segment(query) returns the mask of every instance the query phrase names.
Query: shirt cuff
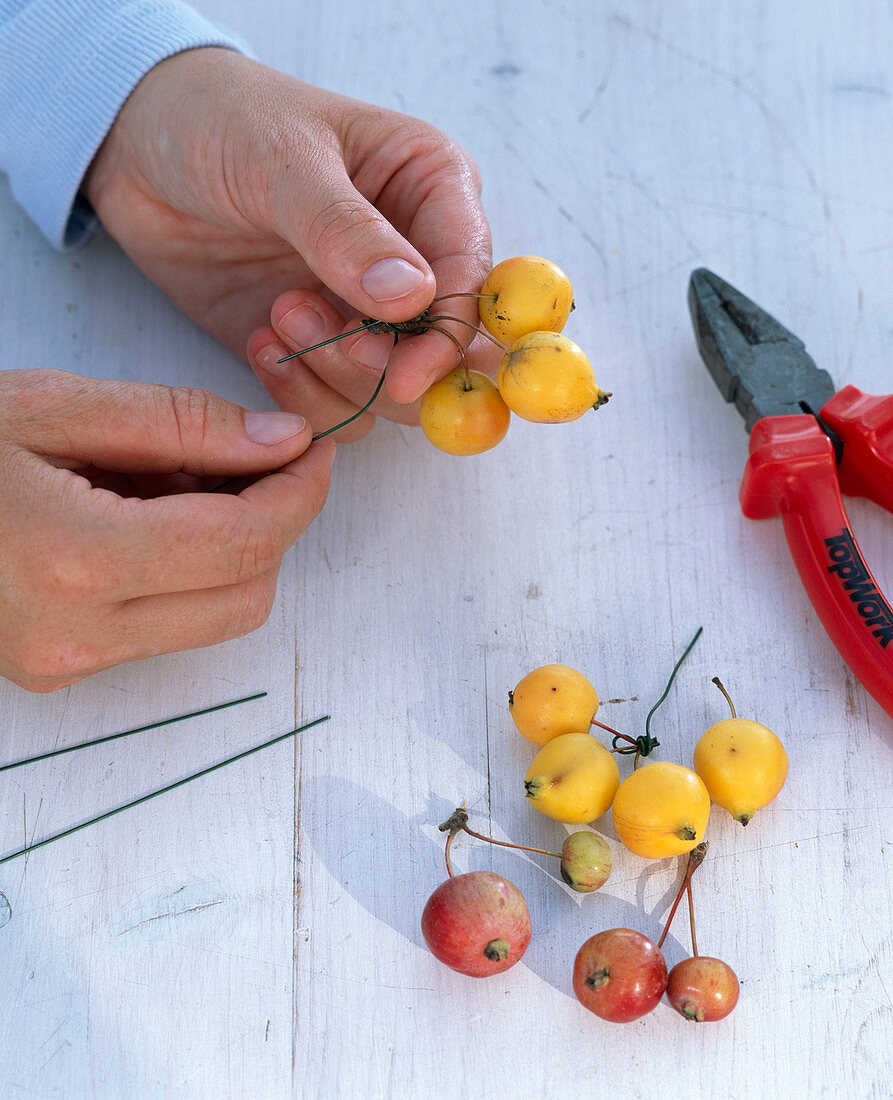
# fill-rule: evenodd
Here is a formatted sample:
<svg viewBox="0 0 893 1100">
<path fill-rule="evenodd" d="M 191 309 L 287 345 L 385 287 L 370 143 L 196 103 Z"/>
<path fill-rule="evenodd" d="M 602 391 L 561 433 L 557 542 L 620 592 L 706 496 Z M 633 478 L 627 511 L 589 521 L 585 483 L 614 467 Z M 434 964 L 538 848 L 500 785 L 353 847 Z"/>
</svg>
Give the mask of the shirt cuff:
<svg viewBox="0 0 893 1100">
<path fill-rule="evenodd" d="M 250 55 L 251 51 L 240 38 L 209 22 L 179 0 L 87 0 L 82 4 L 64 0 L 33 0 L 4 23 L 0 4 L 0 29 L 4 30 L 0 59 L 0 164 L 8 174 L 13 194 L 55 248 L 66 251 L 81 245 L 99 224 L 89 204 L 79 190 L 87 170 L 126 99 L 144 75 L 160 61 L 184 50 L 207 46 L 230 48 Z"/>
</svg>

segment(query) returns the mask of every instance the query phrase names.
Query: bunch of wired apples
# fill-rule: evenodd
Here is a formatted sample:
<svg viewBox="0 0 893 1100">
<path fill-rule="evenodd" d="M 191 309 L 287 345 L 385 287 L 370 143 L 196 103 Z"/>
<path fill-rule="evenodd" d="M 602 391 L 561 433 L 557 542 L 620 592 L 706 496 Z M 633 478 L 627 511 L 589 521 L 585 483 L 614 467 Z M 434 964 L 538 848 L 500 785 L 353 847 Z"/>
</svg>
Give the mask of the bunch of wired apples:
<svg viewBox="0 0 893 1100">
<path fill-rule="evenodd" d="M 692 912 L 692 955 L 668 971 L 661 948 L 684 891 L 692 904 L 691 877 L 706 855 L 705 835 L 712 801 L 744 826 L 781 791 L 787 776 L 789 759 L 776 733 L 757 721 L 738 717 L 726 689 L 715 679 L 731 710 L 731 716 L 710 726 L 696 743 L 692 769 L 667 760 L 638 764 L 622 782 L 615 754 L 590 733 L 599 707 L 598 693 L 585 675 L 563 664 L 549 664 L 529 672 L 509 694 L 509 709 L 517 730 L 538 749 L 523 780 L 527 799 L 541 813 L 567 825 L 586 825 L 611 810 L 616 836 L 629 851 L 648 859 L 688 855 L 684 878 L 658 944 L 628 927 L 604 930 L 588 939 L 576 954 L 572 977 L 574 992 L 583 1005 L 602 1019 L 626 1023 L 653 1011 L 663 995 L 683 1017 L 697 1021 L 720 1020 L 738 1004 L 739 984 L 733 969 L 722 960 L 698 954 Z M 449 967 L 477 977 L 498 973 L 517 963 L 526 949 L 531 933 L 529 912 L 520 890 L 501 876 L 483 871 L 453 876 L 448 857 L 449 843 L 460 829 L 482 840 L 559 857 L 564 880 L 577 891 L 597 890 L 611 875 L 611 851 L 605 838 L 588 829 L 569 834 L 561 853 L 493 840 L 470 829 L 463 809 L 440 827 L 450 833 L 447 845 L 448 879 L 431 895 L 422 916 L 422 932 L 431 952 Z"/>
<path fill-rule="evenodd" d="M 437 298 L 475 296 L 484 336 L 504 351 L 494 383 L 484 372 L 469 369 L 460 346 L 463 363 L 429 388 L 421 398 L 419 413 L 421 428 L 430 442 L 449 454 L 466 456 L 482 453 L 497 445 L 507 434 L 512 414 L 536 423 L 563 423 L 581 418 L 587 410 L 600 408 L 611 397 L 597 385 L 591 363 L 579 346 L 561 333 L 573 308 L 573 287 L 567 275 L 551 261 L 537 256 L 527 255 L 506 259 L 494 267 L 479 291 Z"/>
</svg>

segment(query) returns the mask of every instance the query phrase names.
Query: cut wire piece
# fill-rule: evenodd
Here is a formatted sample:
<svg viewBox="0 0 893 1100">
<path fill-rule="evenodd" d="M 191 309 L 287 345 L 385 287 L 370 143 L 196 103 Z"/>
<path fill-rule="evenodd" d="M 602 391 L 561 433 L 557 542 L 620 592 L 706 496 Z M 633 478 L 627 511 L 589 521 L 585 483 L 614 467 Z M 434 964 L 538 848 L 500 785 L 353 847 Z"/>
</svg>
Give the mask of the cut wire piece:
<svg viewBox="0 0 893 1100">
<path fill-rule="evenodd" d="M 287 732 L 183 778 L 79 824 L 31 844 L 0 858 L 0 865 L 4 864 L 109 818 L 124 811 L 142 804 L 162 794 L 167 793 L 220 769 L 243 759 L 330 719 L 329 714 L 306 723 L 294 730 Z"/>
<path fill-rule="evenodd" d="M 677 674 L 681 666 L 689 654 L 703 632 L 703 627 L 699 626 L 691 640 L 688 644 L 676 663 L 673 669 L 666 686 L 661 696 L 648 713 L 645 724 L 645 736 L 646 740 L 650 740 L 650 725 L 651 719 L 657 710 L 665 700 L 671 688 Z"/>
<path fill-rule="evenodd" d="M 593 719 L 593 723 L 615 734 L 612 743 L 613 751 L 619 754 L 635 754 L 634 768 L 640 757 L 647 757 L 660 743 L 657 739 L 652 737 L 650 731 L 651 719 L 666 698 L 680 668 L 703 632 L 703 627 L 699 626 L 694 635 L 677 661 L 661 696 L 653 706 L 646 717 L 644 734 L 634 740 L 622 734 L 618 734 Z M 617 742 L 621 739 L 630 743 L 625 747 L 620 747 Z"/>
<path fill-rule="evenodd" d="M 245 697 L 173 717 L 153 722 L 143 726 L 98 738 L 90 741 L 52 750 L 44 753 L 5 764 L 0 766 L 0 772 L 6 771 L 86 748 L 116 740 L 125 737 L 196 717 L 212 713 L 267 696 L 266 690 Z"/>
</svg>

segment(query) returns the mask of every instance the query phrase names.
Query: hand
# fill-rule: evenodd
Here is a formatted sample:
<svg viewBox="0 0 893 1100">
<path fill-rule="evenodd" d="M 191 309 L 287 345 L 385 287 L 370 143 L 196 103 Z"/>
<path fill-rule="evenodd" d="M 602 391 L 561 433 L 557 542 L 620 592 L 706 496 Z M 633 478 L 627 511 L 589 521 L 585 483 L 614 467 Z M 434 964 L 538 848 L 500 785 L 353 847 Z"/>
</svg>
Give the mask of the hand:
<svg viewBox="0 0 893 1100">
<path fill-rule="evenodd" d="M 273 604 L 280 559 L 318 513 L 326 496 L 334 447 L 327 439 L 311 444 L 310 426 L 289 413 L 250 412 L 203 391 L 86 379 L 55 370 L 0 371 L 0 465 L 5 473 L 0 488 L 0 674 L 31 691 L 53 691 L 112 665 L 158 654 L 205 646 L 248 633 L 263 624 Z M 232 476 L 261 476 L 238 495 L 205 491 Z"/>
<path fill-rule="evenodd" d="M 407 320 L 424 310 L 436 295 L 478 288 L 490 267 L 490 233 L 480 204 L 478 171 L 466 154 L 438 130 L 418 120 L 323 91 L 227 50 L 208 48 L 181 53 L 157 65 L 138 85 L 108 136 L 85 182 L 85 191 L 104 225 L 136 263 L 184 312 L 241 356 L 251 333 L 251 361 L 263 383 L 283 406 L 311 413 L 317 430 L 341 421 L 370 397 L 393 339 L 387 336 L 352 338 L 336 351 L 293 362 L 286 375 L 271 372 L 275 354 L 342 331 L 366 316 L 388 321 Z M 394 418 L 414 420 L 414 411 L 403 409 L 459 360 L 454 342 L 437 332 L 402 340 L 389 358 L 386 390 L 375 409 Z M 444 312 L 476 322 L 475 299 L 457 298 Z M 467 346 L 473 330 L 451 323 L 455 338 Z M 351 426 L 352 435 L 363 434 L 371 420 Z"/>
</svg>

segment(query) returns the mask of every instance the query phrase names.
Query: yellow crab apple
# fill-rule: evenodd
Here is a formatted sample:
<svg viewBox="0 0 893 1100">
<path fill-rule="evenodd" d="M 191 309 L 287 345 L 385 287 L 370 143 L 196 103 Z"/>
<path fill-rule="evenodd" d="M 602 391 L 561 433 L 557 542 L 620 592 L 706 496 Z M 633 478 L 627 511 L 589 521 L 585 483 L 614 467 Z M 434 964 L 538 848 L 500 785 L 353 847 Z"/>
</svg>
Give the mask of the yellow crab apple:
<svg viewBox="0 0 893 1100">
<path fill-rule="evenodd" d="M 557 265 L 539 256 L 525 255 L 510 258 L 499 263 L 491 271 L 481 288 L 479 299 L 479 317 L 486 330 L 506 344 L 510 344 L 520 336 L 538 330 L 561 332 L 573 307 L 573 289 L 569 278 Z"/>
</svg>

